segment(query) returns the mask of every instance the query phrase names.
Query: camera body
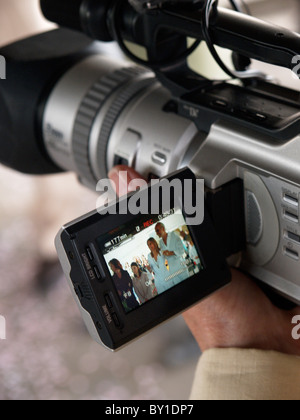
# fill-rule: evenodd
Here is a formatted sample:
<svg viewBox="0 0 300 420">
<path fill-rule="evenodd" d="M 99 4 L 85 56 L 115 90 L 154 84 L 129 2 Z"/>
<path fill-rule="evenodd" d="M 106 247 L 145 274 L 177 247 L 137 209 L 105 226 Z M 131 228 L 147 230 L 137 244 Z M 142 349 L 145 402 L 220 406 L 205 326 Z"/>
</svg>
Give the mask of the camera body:
<svg viewBox="0 0 300 420">
<path fill-rule="evenodd" d="M 60 167 L 78 172 L 81 182 L 95 190 L 99 179 L 106 178 L 106 174 L 114 165 L 123 164 L 133 167 L 147 179 L 160 178 L 187 166 L 199 177 L 205 179 L 207 190 L 216 191 L 236 179 L 243 180 L 244 193 L 235 197 L 236 207 L 243 200 L 244 208 L 246 240 L 243 247 L 234 251 L 242 251 L 239 266 L 295 303 L 300 303 L 300 279 L 298 274 L 300 262 L 300 222 L 299 218 L 300 168 L 297 161 L 299 119 L 299 105 L 296 92 L 267 83 L 251 87 L 237 87 L 226 83 L 184 95 L 177 101 L 149 70 L 119 63 L 107 58 L 93 56 L 82 61 L 65 74 L 52 91 L 45 109 L 43 126 L 45 143 L 49 154 Z M 100 90 L 105 90 L 105 100 L 95 101 L 92 113 L 90 101 Z M 91 119 L 83 118 L 90 109 Z M 111 92 L 107 94 L 108 85 Z"/>
<path fill-rule="evenodd" d="M 63 227 L 56 239 L 56 247 L 63 268 L 74 296 L 90 334 L 98 342 L 114 352 L 161 323 L 180 313 L 229 283 L 231 274 L 225 260 L 222 247 L 209 215 L 206 211 L 203 223 L 189 223 L 191 214 L 187 209 L 192 201 L 200 206 L 197 190 L 199 186 L 191 170 L 183 170 L 123 199 L 116 204 L 91 213 Z M 146 210 L 138 215 L 128 211 L 132 199 L 137 203 L 148 203 Z M 163 204 L 159 198 L 160 194 L 166 194 L 166 186 L 170 200 Z M 174 182 L 178 184 L 180 189 L 174 188 Z"/>
<path fill-rule="evenodd" d="M 115 0 L 63 1 L 41 0 L 42 9 L 46 17 L 73 30 L 60 29 L 22 41 L 2 49 L 0 53 L 6 60 L 8 79 L 1 85 L 0 100 L 1 163 L 25 173 L 40 174 L 75 171 L 82 183 L 97 192 L 99 188 L 98 181 L 106 177 L 109 170 L 117 164 L 132 166 L 147 179 L 159 179 L 187 167 L 198 177 L 205 180 L 207 205 L 213 222 L 207 217 L 202 225 L 191 229 L 192 237 L 207 241 L 198 247 L 213 268 L 213 260 L 221 262 L 226 257 L 235 257 L 234 264 L 296 304 L 300 304 L 300 208 L 300 168 L 299 161 L 300 105 L 298 92 L 262 80 L 257 75 L 242 79 L 238 85 L 229 82 L 209 80 L 194 72 L 188 67 L 187 56 L 203 41 L 230 49 L 238 54 L 237 67 L 242 65 L 241 55 L 292 69 L 300 49 L 299 35 L 244 15 L 216 7 L 218 2 L 207 2 L 212 8 L 207 10 L 203 1 L 174 1 L 134 2 Z M 118 288 L 110 289 L 112 278 L 98 238 L 107 234 L 106 225 L 116 221 L 95 213 L 64 227 L 56 241 L 59 255 L 77 301 L 92 334 L 110 348 L 118 348 L 134 337 L 191 305 L 206 295 L 200 287 L 195 297 L 189 280 L 140 308 L 141 317 L 136 326 L 125 323 L 125 319 L 134 319 L 133 312 L 124 317 L 122 302 L 118 297 Z M 101 44 L 92 42 L 91 38 L 104 41 L 116 40 L 130 58 L 136 59 L 125 45 L 125 41 L 133 41 L 146 48 L 149 61 L 135 59 L 139 66 L 102 55 Z M 221 269 L 213 273 L 213 291 L 226 283 L 228 277 L 221 275 Z M 191 48 L 187 48 L 187 36 L 198 40 Z M 223 250 L 215 253 L 213 243 L 222 243 Z M 153 304 L 157 310 L 151 321 L 149 308 Z M 186 290 L 184 306 L 180 305 L 179 296 Z M 123 220 L 125 227 L 135 222 L 134 218 Z M 106 279 L 92 287 L 89 282 L 98 279 Z M 107 295 L 102 289 L 103 284 L 110 291 Z M 200 274 L 206 285 L 205 270 Z M 214 283 L 220 274 L 221 284 Z M 100 300 L 95 310 L 95 298 Z M 91 258 L 98 260 L 94 267 Z"/>
</svg>

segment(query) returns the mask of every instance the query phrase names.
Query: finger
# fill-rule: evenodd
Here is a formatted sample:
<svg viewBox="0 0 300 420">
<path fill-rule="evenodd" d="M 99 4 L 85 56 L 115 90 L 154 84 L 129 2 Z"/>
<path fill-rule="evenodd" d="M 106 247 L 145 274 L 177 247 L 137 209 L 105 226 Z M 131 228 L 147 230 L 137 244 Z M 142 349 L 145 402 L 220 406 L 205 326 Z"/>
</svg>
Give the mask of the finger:
<svg viewBox="0 0 300 420">
<path fill-rule="evenodd" d="M 300 306 L 295 308 L 291 311 L 291 313 L 293 317 L 300 316 Z"/>
<path fill-rule="evenodd" d="M 132 168 L 124 165 L 120 165 L 113 168 L 109 173 L 109 177 L 115 190 L 119 196 L 126 195 L 133 190 L 129 187 L 134 184 L 134 190 L 136 190 L 135 183 L 132 181 L 141 180 L 146 182 L 142 176 Z"/>
</svg>

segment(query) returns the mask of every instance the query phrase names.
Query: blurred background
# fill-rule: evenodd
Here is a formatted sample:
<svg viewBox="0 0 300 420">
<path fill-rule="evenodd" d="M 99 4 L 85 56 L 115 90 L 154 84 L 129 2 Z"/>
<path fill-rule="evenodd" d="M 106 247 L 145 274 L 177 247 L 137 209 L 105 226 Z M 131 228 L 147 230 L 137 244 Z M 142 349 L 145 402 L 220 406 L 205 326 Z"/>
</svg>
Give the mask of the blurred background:
<svg viewBox="0 0 300 420">
<path fill-rule="evenodd" d="M 189 397 L 196 365 L 200 355 L 200 351 L 183 321 L 180 317 L 157 329 L 120 352 L 112 354 L 93 342 L 87 333 L 58 263 L 53 244 L 55 235 L 63 224 L 95 208 L 97 196 L 80 185 L 73 174 L 37 178 L 21 175 L 0 165 L 0 314 L 6 318 L 6 340 L 0 341 L 0 400 L 100 399 L 113 400 L 148 399 L 181 400 Z M 27 36 L 46 30 L 53 26 L 43 20 L 38 7 L 38 0 L 0 0 L 0 44 L 4 45 Z M 244 0 L 249 6 L 252 14 L 300 32 L 300 2 L 296 0 Z M 218 70 L 203 47 L 193 56 L 192 64 L 201 72 L 219 77 Z M 299 82 L 292 77 L 291 72 L 262 67 L 273 74 L 284 84 L 299 88 Z"/>
</svg>

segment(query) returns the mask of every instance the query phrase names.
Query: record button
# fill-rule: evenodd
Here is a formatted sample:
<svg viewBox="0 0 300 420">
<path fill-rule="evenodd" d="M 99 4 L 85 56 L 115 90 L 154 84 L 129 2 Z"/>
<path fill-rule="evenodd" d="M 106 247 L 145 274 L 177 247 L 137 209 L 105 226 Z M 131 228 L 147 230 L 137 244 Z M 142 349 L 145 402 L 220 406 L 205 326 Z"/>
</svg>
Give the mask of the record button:
<svg viewBox="0 0 300 420">
<path fill-rule="evenodd" d="M 114 322 L 116 327 L 119 328 L 121 328 L 121 324 L 118 317 L 116 313 L 113 313 L 112 316 Z"/>
<path fill-rule="evenodd" d="M 112 309 L 113 308 L 113 304 L 111 299 L 109 295 L 107 293 L 104 297 L 107 305 L 109 309 Z"/>
<path fill-rule="evenodd" d="M 156 151 L 152 156 L 152 161 L 156 164 L 160 166 L 164 166 L 167 162 L 167 156 L 164 154 L 158 151 Z"/>
<path fill-rule="evenodd" d="M 102 280 L 102 277 L 100 272 L 97 266 L 94 266 L 94 271 L 96 276 L 98 280 Z"/>
<path fill-rule="evenodd" d="M 87 247 L 86 250 L 86 252 L 90 261 L 93 261 L 94 259 L 94 257 L 92 251 L 90 247 Z"/>
</svg>

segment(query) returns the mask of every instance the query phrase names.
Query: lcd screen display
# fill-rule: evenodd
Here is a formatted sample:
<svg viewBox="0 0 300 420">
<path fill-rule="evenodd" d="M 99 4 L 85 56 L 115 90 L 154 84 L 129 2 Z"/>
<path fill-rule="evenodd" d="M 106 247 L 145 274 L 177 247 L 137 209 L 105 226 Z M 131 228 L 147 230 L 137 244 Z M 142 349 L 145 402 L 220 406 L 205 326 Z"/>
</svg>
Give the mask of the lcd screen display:
<svg viewBox="0 0 300 420">
<path fill-rule="evenodd" d="M 125 312 L 128 313 L 134 310 L 179 284 L 199 273 L 204 267 L 184 217 L 181 210 L 173 209 L 165 214 L 153 216 L 149 215 L 137 217 L 133 222 L 120 226 L 97 239 L 98 244 L 104 257 Z"/>
</svg>

